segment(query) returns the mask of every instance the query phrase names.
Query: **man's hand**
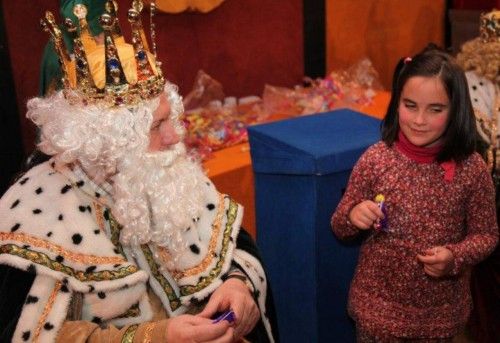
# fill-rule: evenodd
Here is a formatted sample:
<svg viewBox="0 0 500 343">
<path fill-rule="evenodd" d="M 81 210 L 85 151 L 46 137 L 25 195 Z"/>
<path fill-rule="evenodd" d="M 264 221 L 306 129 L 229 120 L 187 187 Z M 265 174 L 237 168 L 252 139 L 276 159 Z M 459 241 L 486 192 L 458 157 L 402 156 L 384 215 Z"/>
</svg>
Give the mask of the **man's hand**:
<svg viewBox="0 0 500 343">
<path fill-rule="evenodd" d="M 166 338 L 166 342 L 173 343 L 226 343 L 233 342 L 234 331 L 227 321 L 222 321 L 215 324 L 209 319 L 191 315 L 182 315 L 168 319 Z"/>
<path fill-rule="evenodd" d="M 259 319 L 260 317 L 260 312 L 246 284 L 241 280 L 234 278 L 229 278 L 212 294 L 206 306 L 199 316 L 206 318 L 211 318 L 215 313 L 225 311 L 232 309 L 236 316 L 234 331 L 234 337 L 236 341 L 238 340 L 251 331 Z"/>
<path fill-rule="evenodd" d="M 377 220 L 383 219 L 384 215 L 376 202 L 370 200 L 366 200 L 361 202 L 352 208 L 349 214 L 349 219 L 352 224 L 358 228 L 362 230 L 366 230 L 371 229 Z"/>
<path fill-rule="evenodd" d="M 444 276 L 449 274 L 453 267 L 454 259 L 453 253 L 449 249 L 440 246 L 425 250 L 423 255 L 418 254 L 417 257 L 418 261 L 422 262 L 424 266 L 424 272 L 429 275 L 436 278 Z"/>
</svg>

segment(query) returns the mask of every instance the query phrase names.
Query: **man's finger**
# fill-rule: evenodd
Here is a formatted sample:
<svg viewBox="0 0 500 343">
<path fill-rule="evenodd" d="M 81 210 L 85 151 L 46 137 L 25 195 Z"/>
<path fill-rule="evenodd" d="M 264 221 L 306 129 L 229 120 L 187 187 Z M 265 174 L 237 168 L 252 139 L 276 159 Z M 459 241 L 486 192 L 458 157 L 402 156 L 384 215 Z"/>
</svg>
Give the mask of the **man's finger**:
<svg viewBox="0 0 500 343">
<path fill-rule="evenodd" d="M 234 331 L 232 327 L 229 327 L 224 335 L 213 340 L 205 341 L 202 343 L 226 343 L 235 342 L 235 340 Z"/>
<path fill-rule="evenodd" d="M 216 297 L 211 297 L 203 310 L 198 315 L 205 318 L 211 318 L 217 311 L 221 311 L 223 309 L 219 308 L 221 304 L 220 303 L 217 299 Z"/>
<path fill-rule="evenodd" d="M 224 336 L 227 332 L 230 327 L 229 323 L 224 320 L 217 323 L 210 323 L 201 325 L 197 325 L 192 327 L 193 338 L 198 342 L 203 342 L 215 340 Z"/>
</svg>

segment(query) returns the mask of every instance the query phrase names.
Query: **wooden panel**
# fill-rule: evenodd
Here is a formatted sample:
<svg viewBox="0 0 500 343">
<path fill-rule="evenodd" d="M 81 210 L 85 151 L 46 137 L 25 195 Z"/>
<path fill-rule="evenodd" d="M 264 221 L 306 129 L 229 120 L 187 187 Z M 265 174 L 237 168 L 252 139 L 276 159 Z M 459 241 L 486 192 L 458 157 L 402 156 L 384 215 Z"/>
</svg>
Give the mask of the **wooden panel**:
<svg viewBox="0 0 500 343">
<path fill-rule="evenodd" d="M 363 57 L 367 57 L 373 62 L 374 66 L 379 73 L 382 84 L 389 90 L 394 68 L 400 57 L 412 55 L 424 48 L 430 41 L 442 46 L 444 42 L 445 0 L 417 0 L 411 1 L 389 0 L 326 0 L 327 34 L 327 72 L 341 68 L 345 68 Z"/>
</svg>

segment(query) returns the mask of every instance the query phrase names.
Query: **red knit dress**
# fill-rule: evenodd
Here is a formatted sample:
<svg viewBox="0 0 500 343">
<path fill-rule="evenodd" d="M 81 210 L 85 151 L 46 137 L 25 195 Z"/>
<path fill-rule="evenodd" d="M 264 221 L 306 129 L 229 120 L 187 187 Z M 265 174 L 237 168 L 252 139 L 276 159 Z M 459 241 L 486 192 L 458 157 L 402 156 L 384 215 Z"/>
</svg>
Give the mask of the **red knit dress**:
<svg viewBox="0 0 500 343">
<path fill-rule="evenodd" d="M 444 181 L 444 169 L 437 163 L 417 163 L 395 148 L 379 142 L 366 151 L 353 169 L 347 189 L 332 218 L 332 228 L 339 238 L 350 238 L 361 232 L 348 221 L 348 214 L 354 206 L 364 200 L 372 199 L 379 193 L 385 195 L 389 232 L 372 233 L 362 244 L 357 268 L 351 286 L 349 298 L 349 312 L 361 330 L 379 338 L 442 338 L 454 336 L 466 323 L 471 307 L 469 284 L 469 267 L 485 258 L 494 248 L 498 239 L 498 229 L 496 221 L 493 184 L 484 162 L 478 154 L 473 154 L 465 161 L 458 163 L 452 181 Z M 438 278 L 430 277 L 424 273 L 423 265 L 417 261 L 416 255 L 436 246 L 445 246 L 451 250 L 455 258 L 453 270 L 449 276 Z"/>
</svg>

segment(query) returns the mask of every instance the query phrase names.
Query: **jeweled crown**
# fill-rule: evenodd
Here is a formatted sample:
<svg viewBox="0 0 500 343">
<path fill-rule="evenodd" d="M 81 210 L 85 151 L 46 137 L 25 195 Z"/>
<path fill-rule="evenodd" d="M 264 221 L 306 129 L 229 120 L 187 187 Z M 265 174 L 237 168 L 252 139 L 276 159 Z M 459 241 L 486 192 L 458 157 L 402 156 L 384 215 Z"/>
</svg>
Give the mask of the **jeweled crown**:
<svg viewBox="0 0 500 343">
<path fill-rule="evenodd" d="M 54 15 L 48 11 L 40 22 L 45 31 L 49 32 L 60 60 L 62 71 L 63 93 L 70 102 L 86 104 L 93 103 L 101 104 L 107 107 L 136 105 L 142 101 L 156 97 L 163 91 L 165 80 L 161 71 L 161 62 L 157 61 L 154 24 L 152 20 L 155 9 L 155 2 L 151 2 L 151 50 L 148 44 L 141 19 L 141 13 L 144 7 L 142 0 L 132 0 L 132 6 L 128 12 L 128 20 L 131 26 L 132 44 L 126 43 L 121 31 L 117 15 L 118 7 L 116 1 L 108 0 L 105 6 L 105 11 L 100 18 L 100 23 L 104 31 L 104 44 L 97 44 L 89 31 L 86 19 L 87 9 L 84 5 L 78 4 L 74 7 L 73 11 L 79 22 L 75 23 L 69 18 L 64 18 L 64 26 L 70 34 L 73 41 L 73 55 L 69 54 L 65 46 L 61 30 L 55 22 Z"/>
<path fill-rule="evenodd" d="M 500 10 L 493 10 L 492 12 L 486 13 L 481 14 L 480 19 L 480 36 L 483 42 L 500 42 Z"/>
</svg>

